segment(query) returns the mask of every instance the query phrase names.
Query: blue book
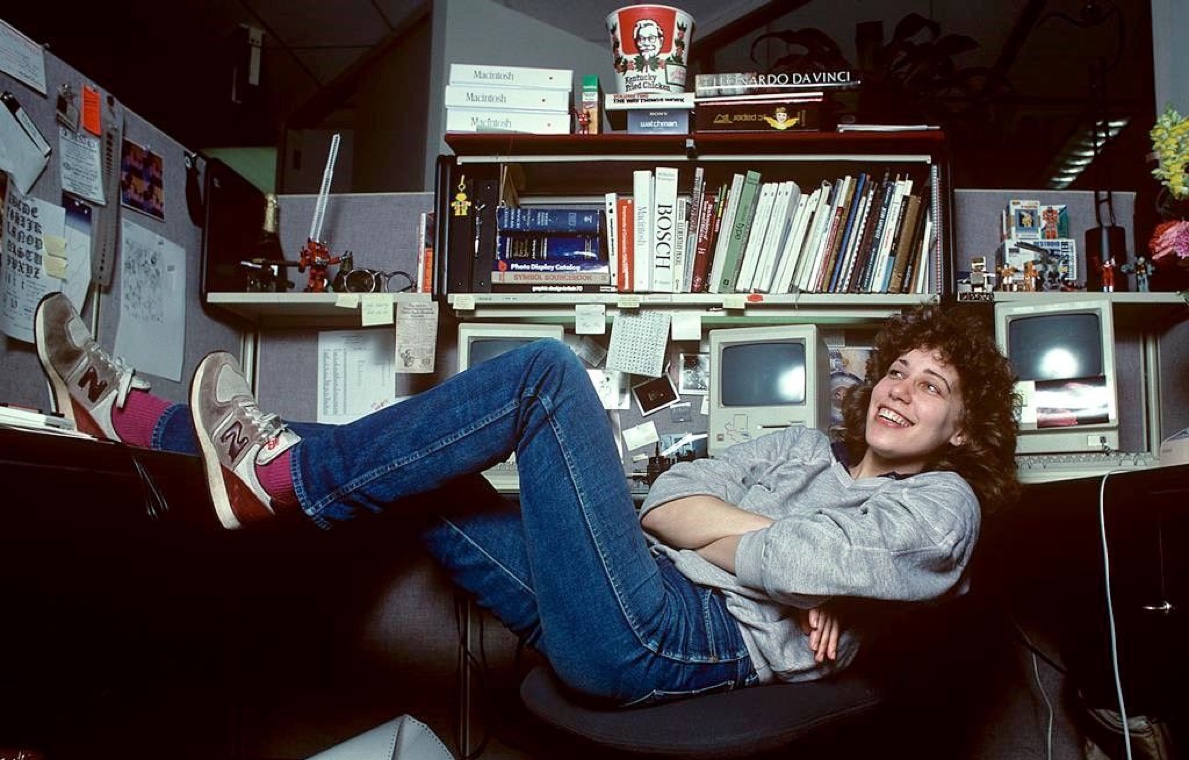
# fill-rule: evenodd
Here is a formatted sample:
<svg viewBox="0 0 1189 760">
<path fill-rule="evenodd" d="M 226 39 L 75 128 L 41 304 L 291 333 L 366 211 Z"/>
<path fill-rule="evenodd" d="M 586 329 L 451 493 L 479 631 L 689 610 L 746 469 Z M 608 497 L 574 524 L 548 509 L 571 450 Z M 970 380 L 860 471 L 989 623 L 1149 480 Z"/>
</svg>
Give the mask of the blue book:
<svg viewBox="0 0 1189 760">
<path fill-rule="evenodd" d="M 497 236 L 496 260 L 509 262 L 541 260 L 559 260 L 596 262 L 607 267 L 607 257 L 602 247 L 601 235 L 528 234 L 506 234 L 502 233 Z"/>
<path fill-rule="evenodd" d="M 584 209 L 545 207 L 502 207 L 497 207 L 496 218 L 497 229 L 502 233 L 509 232 L 550 232 L 572 234 L 596 234 L 600 233 L 601 209 Z"/>
</svg>

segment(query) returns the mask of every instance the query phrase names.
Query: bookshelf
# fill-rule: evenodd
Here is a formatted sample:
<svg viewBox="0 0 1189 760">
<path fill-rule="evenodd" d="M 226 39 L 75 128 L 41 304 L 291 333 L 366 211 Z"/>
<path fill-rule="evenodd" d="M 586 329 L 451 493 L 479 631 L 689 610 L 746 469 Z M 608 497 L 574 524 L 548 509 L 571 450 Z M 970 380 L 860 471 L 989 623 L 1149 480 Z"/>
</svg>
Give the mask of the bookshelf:
<svg viewBox="0 0 1189 760">
<path fill-rule="evenodd" d="M 571 309 L 575 303 L 606 303 L 609 315 L 621 308 L 653 308 L 698 312 L 712 322 L 723 320 L 858 322 L 881 320 L 912 303 L 937 300 L 952 291 L 953 269 L 948 143 L 940 130 L 893 133 L 854 133 L 635 135 L 613 133 L 594 135 L 537 135 L 490 133 L 451 133 L 445 139 L 453 154 L 439 157 L 436 202 L 439 224 L 437 245 L 441 290 L 459 318 L 538 318 Z M 496 180 L 502 188 L 514 186 L 517 204 L 600 207 L 606 193 L 633 195 L 633 172 L 662 166 L 677 167 L 679 195 L 691 196 L 696 168 L 703 172 L 707 189 L 725 184 L 736 173 L 751 170 L 774 182 L 793 180 L 804 192 L 849 174 L 889 172 L 915 176 L 928 185 L 927 198 L 937 232 L 929 250 L 930 270 L 924 290 L 912 293 L 845 292 L 794 288 L 791 292 L 749 293 L 599 293 L 551 294 L 502 292 L 499 286 L 484 288 L 467 287 L 467 277 L 452 278 L 451 234 L 447 223 L 454 194 L 462 181 Z"/>
</svg>

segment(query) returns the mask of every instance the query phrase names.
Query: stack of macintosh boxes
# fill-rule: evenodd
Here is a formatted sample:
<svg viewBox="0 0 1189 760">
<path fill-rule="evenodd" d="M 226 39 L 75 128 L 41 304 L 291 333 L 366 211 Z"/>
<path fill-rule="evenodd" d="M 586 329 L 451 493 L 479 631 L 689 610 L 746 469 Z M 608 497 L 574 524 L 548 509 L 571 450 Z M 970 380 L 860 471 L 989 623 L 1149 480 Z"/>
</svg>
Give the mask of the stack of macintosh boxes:
<svg viewBox="0 0 1189 760">
<path fill-rule="evenodd" d="M 445 90 L 446 132 L 515 132 L 539 134 L 566 134 L 571 133 L 573 70 L 527 67 L 461 64 L 451 64 L 449 82 Z"/>
</svg>

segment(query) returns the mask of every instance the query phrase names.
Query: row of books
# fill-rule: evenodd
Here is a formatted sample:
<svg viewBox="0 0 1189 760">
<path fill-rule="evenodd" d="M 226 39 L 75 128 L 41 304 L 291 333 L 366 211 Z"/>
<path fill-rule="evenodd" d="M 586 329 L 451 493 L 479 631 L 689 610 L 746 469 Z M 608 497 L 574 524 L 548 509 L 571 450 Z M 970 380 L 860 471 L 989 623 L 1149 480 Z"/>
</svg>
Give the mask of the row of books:
<svg viewBox="0 0 1189 760">
<path fill-rule="evenodd" d="M 929 291 L 928 272 L 936 235 L 930 213 L 928 188 L 910 176 L 886 171 L 879 176 L 863 172 L 821 182 L 805 192 L 793 181 L 764 181 L 758 171 L 736 172 L 730 181 L 710 188 L 702 167 L 696 167 L 690 193 L 677 193 L 677 170 L 668 166 L 634 172 L 632 195 L 606 194 L 604 210 L 610 260 L 615 262 L 614 282 L 618 292 L 715 293 L 921 293 Z"/>
<path fill-rule="evenodd" d="M 450 67 L 449 81 L 445 89 L 446 132 L 514 131 L 541 134 L 568 134 L 571 130 L 573 103 L 573 71 L 568 69 L 482 65 L 453 63 Z"/>
</svg>

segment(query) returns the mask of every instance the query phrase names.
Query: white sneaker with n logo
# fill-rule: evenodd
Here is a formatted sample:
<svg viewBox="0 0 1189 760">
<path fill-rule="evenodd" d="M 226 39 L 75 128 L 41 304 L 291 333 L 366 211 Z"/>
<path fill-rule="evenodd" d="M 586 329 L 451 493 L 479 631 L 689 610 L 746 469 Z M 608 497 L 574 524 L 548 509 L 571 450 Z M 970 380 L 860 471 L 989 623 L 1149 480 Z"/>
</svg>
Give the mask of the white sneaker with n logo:
<svg viewBox="0 0 1189 760">
<path fill-rule="evenodd" d="M 205 357 L 196 369 L 190 392 L 190 406 L 207 482 L 217 515 L 225 528 L 236 529 L 245 524 L 274 516 L 270 498 L 258 479 L 256 468 L 268 464 L 301 440 L 274 414 L 266 414 L 261 411 L 236 359 L 226 352 L 213 352 Z"/>
<path fill-rule="evenodd" d="M 116 441 L 121 441 L 113 426 L 112 415 L 114 409 L 123 408 L 130 389 L 148 390 L 150 386 L 119 359 L 108 355 L 92 337 L 89 330 L 67 297 L 60 292 L 44 296 L 37 306 L 34 319 L 34 339 L 42 369 L 51 386 L 54 405 L 57 411 L 75 422 L 77 429 L 92 435 Z"/>
</svg>

